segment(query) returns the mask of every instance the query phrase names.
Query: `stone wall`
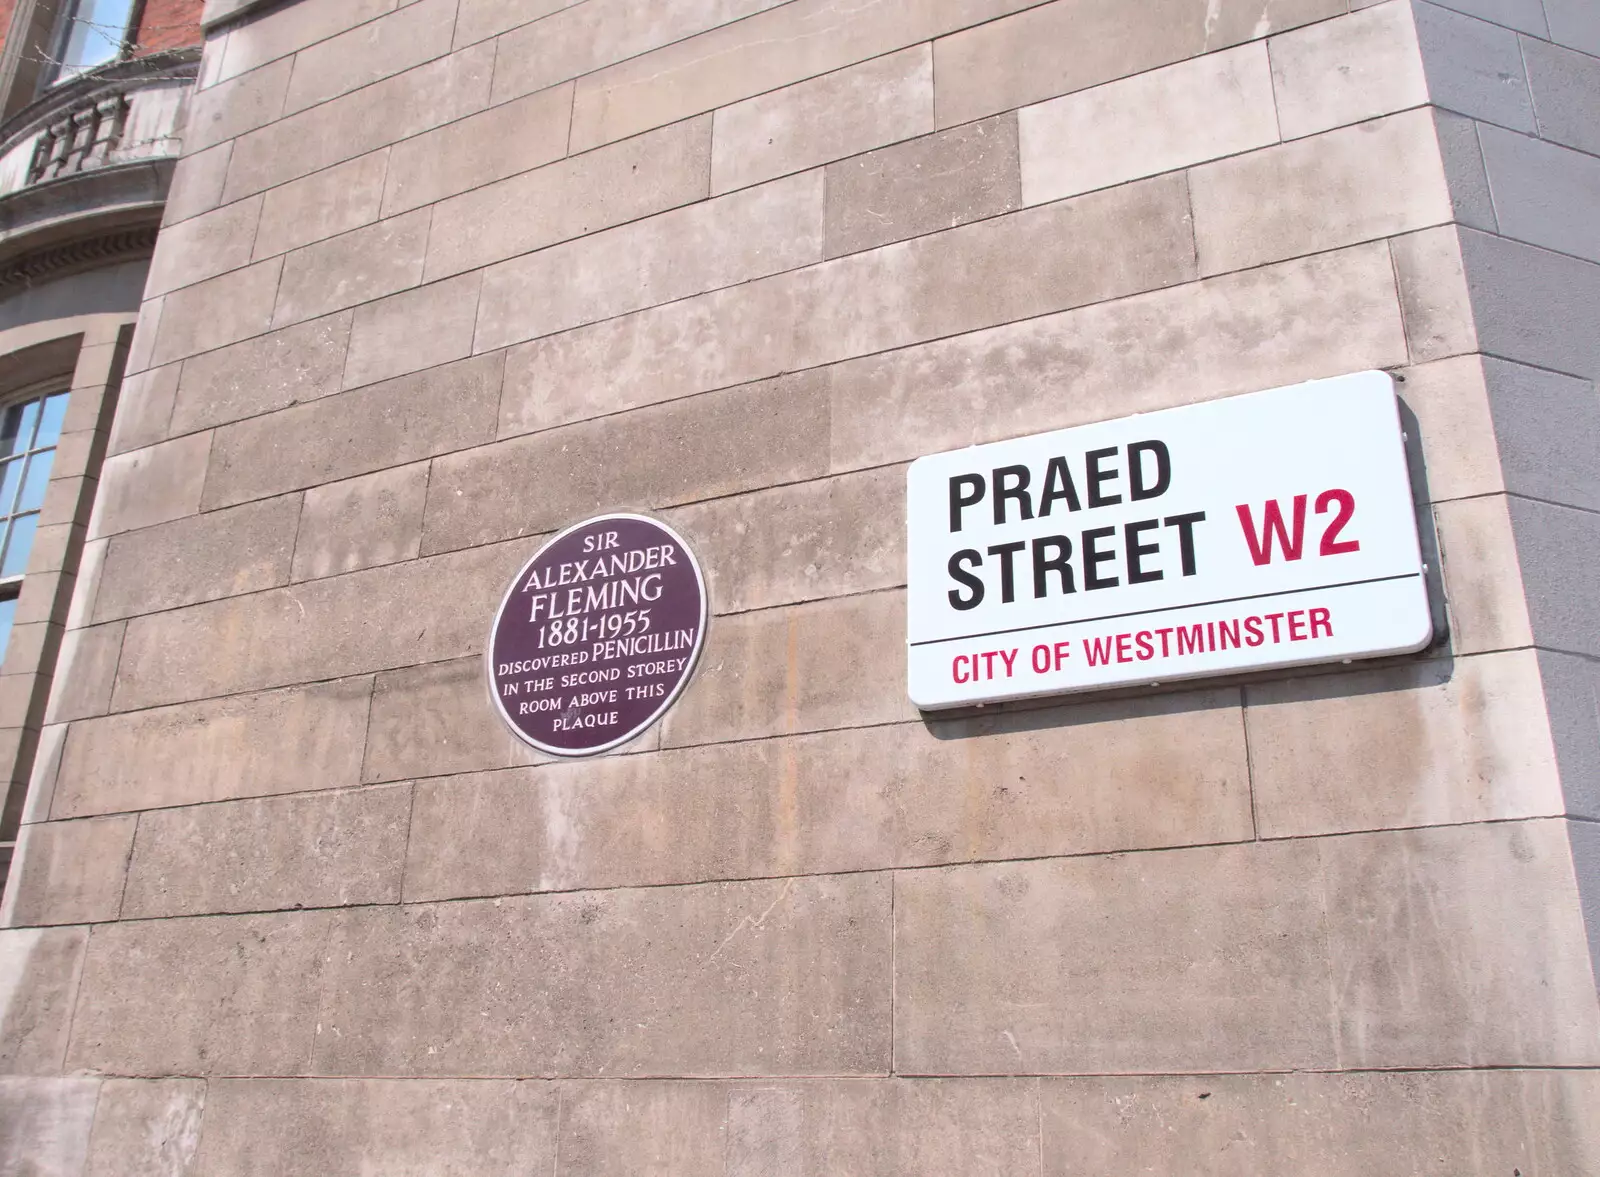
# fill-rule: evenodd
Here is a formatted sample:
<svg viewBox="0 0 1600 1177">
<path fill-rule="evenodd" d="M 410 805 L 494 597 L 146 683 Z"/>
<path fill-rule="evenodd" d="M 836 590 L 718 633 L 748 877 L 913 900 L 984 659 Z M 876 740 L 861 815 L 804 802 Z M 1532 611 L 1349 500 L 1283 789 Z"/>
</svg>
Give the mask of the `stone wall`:
<svg viewBox="0 0 1600 1177">
<path fill-rule="evenodd" d="M 1548 629 L 1527 478 L 1555 478 L 1576 507 L 1595 477 L 1590 388 L 1540 393 L 1570 412 L 1530 454 L 1504 387 L 1486 309 L 1506 288 L 1472 252 L 1485 210 L 1452 77 L 1510 105 L 1497 65 L 1447 70 L 1461 44 L 1519 42 L 1502 8 L 1579 21 L 1582 3 L 1459 3 L 1500 24 L 1409 0 L 1052 0 L 581 0 L 316 0 L 269 8 L 214 30 L 122 392 L 67 635 L 79 652 L 57 686 L 0 938 L 0 1165 L 52 1174 L 659 1174 L 1588 1173 L 1600 1165 L 1600 1018 L 1569 829 L 1592 813 L 1594 716 L 1567 705 L 1562 669 L 1589 650 Z M 1421 657 L 1370 667 L 926 722 L 904 700 L 903 465 L 921 453 L 1377 366 L 1401 374 L 1448 613 L 1448 638 Z M 505 733 L 482 687 L 481 643 L 508 577 L 554 528 L 602 508 L 658 512 L 688 537 L 709 574 L 714 616 L 699 672 L 667 719 L 618 755 L 550 764 Z"/>
</svg>

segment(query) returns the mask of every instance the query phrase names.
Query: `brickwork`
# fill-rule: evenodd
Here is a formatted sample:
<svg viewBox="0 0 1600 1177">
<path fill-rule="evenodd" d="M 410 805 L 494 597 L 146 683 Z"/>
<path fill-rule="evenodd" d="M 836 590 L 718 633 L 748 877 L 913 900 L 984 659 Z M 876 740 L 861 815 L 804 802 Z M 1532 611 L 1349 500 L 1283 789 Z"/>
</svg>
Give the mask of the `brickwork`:
<svg viewBox="0 0 1600 1177">
<path fill-rule="evenodd" d="M 205 0 L 145 0 L 133 39 L 140 52 L 151 52 L 201 44 L 203 39 L 199 23 Z"/>
<path fill-rule="evenodd" d="M 1581 0 L 1364 4 L 1338 0 L 672 0 L 301 0 L 213 31 L 99 486 L 0 939 L 0 1116 L 23 1126 L 0 1149 L 60 1174 L 804 1174 L 1584 1172 L 1600 1168 L 1600 1016 L 1579 880 L 1600 737 L 1562 684 L 1600 652 L 1541 538 L 1568 536 L 1593 559 L 1595 343 L 1581 304 L 1531 323 L 1494 317 L 1528 283 L 1587 289 L 1594 221 L 1527 212 L 1584 180 L 1596 28 Z M 904 464 L 919 454 L 1373 367 L 1403 376 L 1429 543 L 1441 554 L 1448 638 L 1401 663 L 967 717 L 921 719 L 904 698 Z M 514 742 L 489 709 L 479 659 L 506 581 L 551 530 L 598 509 L 648 509 L 681 529 L 707 569 L 714 613 L 700 670 L 666 720 L 615 755 L 559 764 Z"/>
</svg>

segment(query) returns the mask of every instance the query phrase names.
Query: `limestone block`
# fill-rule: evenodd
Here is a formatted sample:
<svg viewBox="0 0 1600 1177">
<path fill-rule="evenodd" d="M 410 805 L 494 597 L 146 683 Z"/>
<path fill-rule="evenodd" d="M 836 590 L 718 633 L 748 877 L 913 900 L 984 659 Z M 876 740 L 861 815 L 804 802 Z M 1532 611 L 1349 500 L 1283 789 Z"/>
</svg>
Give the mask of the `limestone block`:
<svg viewBox="0 0 1600 1177">
<path fill-rule="evenodd" d="M 588 0 L 581 4 L 562 6 L 562 10 L 536 23 L 526 24 L 500 38 L 493 101 L 497 103 L 578 77 L 780 5 L 784 0 L 682 0 L 667 7 L 635 0 Z M 465 21 L 458 22 L 458 43 L 465 43 L 460 36 Z"/>
<path fill-rule="evenodd" d="M 1422 474 L 1430 501 L 1436 503 L 1461 498 L 1502 493 L 1507 485 L 1501 469 L 1506 455 L 1492 411 L 1485 373 L 1485 359 L 1475 355 L 1464 355 L 1404 369 L 1398 391 L 1403 404 L 1415 414 L 1423 457 Z"/>
<path fill-rule="evenodd" d="M 1014 210 L 1021 205 L 1016 117 L 1006 114 L 883 148 L 829 165 L 826 171 L 826 256 L 834 257 L 949 228 Z"/>
<path fill-rule="evenodd" d="M 1494 198 L 1485 169 L 1482 147 L 1477 134 L 1479 124 L 1465 117 L 1435 108 L 1433 114 L 1439 152 L 1444 165 L 1456 222 L 1492 233 L 1498 231 Z"/>
<path fill-rule="evenodd" d="M 296 112 L 401 72 L 450 52 L 458 0 L 414 0 L 396 7 L 393 12 L 298 51 L 284 106 L 285 113 Z"/>
<path fill-rule="evenodd" d="M 180 434 L 251 417 L 339 391 L 352 318 L 348 311 L 277 331 L 184 361 L 172 413 L 169 431 Z"/>
<path fill-rule="evenodd" d="M 192 1177 L 207 1100 L 207 1083 L 192 1079 L 108 1079 L 102 1083 L 91 1136 L 85 1177 Z"/>
<path fill-rule="evenodd" d="M 300 1011 L 301 1027 L 316 1016 L 313 1068 L 319 1073 L 406 1075 L 613 1075 L 619 1077 L 708 1074 L 783 1075 L 884 1073 L 890 1061 L 890 880 L 880 874 L 626 890 L 345 911 L 338 916 L 324 951 L 327 972 L 320 1012 Z"/>
<path fill-rule="evenodd" d="M 417 557 L 419 551 L 429 466 L 424 461 L 313 488 L 307 492 L 294 545 L 293 580 L 323 577 Z"/>
<path fill-rule="evenodd" d="M 1449 608 L 1452 651 L 1460 655 L 1532 645 L 1533 637 L 1506 496 L 1490 496 L 1436 505 L 1434 515 L 1442 557 L 1446 595 Z"/>
<path fill-rule="evenodd" d="M 1406 350 L 1389 253 L 1380 245 L 1364 246 L 1143 294 L 841 364 L 830 370 L 833 469 L 840 470 L 905 460 L 927 453 L 1369 368 L 1402 364 Z"/>
<path fill-rule="evenodd" d="M 226 51 L 217 77 L 224 78 L 235 76 L 318 43 L 394 9 L 399 0 L 324 0 L 319 4 L 293 9 L 273 10 L 228 30 Z"/>
<path fill-rule="evenodd" d="M 1523 46 L 1546 45 L 1542 42 L 1521 42 L 1513 30 L 1470 17 L 1432 3 L 1419 2 L 1412 6 L 1431 101 L 1436 105 L 1491 123 L 1531 133 L 1536 128 L 1526 75 Z"/>
<path fill-rule="evenodd" d="M 717 109 L 714 117 L 711 164 L 711 192 L 722 193 L 931 132 L 933 128 L 932 46 L 924 43 Z"/>
<path fill-rule="evenodd" d="M 151 359 L 152 367 L 222 347 L 265 332 L 269 328 L 282 265 L 281 259 L 269 259 L 172 292 L 163 299 L 163 312 Z"/>
<path fill-rule="evenodd" d="M 517 542 L 348 574 L 133 619 L 124 646 L 112 705 L 120 711 L 327 679 L 467 656 L 481 651 L 489 618 L 508 580 L 532 552 L 528 544 Z"/>
<path fill-rule="evenodd" d="M 319 982 L 327 967 L 326 948 L 336 910 L 277 914 L 128 921 L 106 926 L 91 937 L 67 1057 L 67 1068 L 129 1074 L 194 1076 L 256 1074 L 293 1075 L 305 1072 L 315 1018 Z M 175 980 L 183 979 L 182 1000 L 174 1000 Z"/>
<path fill-rule="evenodd" d="M 439 1177 L 511 1177 L 554 1171 L 557 1095 L 553 1084 L 502 1080 L 332 1080 L 228 1079 L 209 1082 L 203 1138 L 192 1177 L 309 1177 L 358 1172 L 425 1173 Z"/>
<path fill-rule="evenodd" d="M 572 97 L 571 86 L 556 87 L 506 103 L 396 144 L 390 153 L 387 179 L 383 182 L 383 215 L 394 215 L 546 164 L 565 155 Z"/>
<path fill-rule="evenodd" d="M 1023 202 L 1032 206 L 1277 143 L 1279 136 L 1273 103 L 1273 78 L 1265 43 L 1260 42 L 1191 59 L 1018 110 Z"/>
<path fill-rule="evenodd" d="M 21 812 L 21 821 L 25 823 L 43 822 L 49 818 L 62 751 L 70 724 L 45 724 L 40 730 L 33 763 Z"/>
<path fill-rule="evenodd" d="M 255 591 L 288 582 L 301 508 L 300 495 L 287 495 L 225 510 L 189 516 L 156 526 L 111 537 L 93 617 L 99 622 Z"/>
<path fill-rule="evenodd" d="M 1583 0 L 1543 0 L 1551 39 L 1561 45 L 1576 49 L 1593 56 L 1600 56 L 1600 16 Z"/>
<path fill-rule="evenodd" d="M 1595 867 L 1600 861 L 1591 854 L 1600 848 L 1593 836 L 1583 845 L 1584 832 L 1600 817 L 1600 731 L 1600 720 L 1593 703 L 1600 694 L 1600 677 L 1592 660 L 1540 649 L 1538 656 L 1548 713 L 1548 720 L 1561 772 L 1567 815 L 1580 820 L 1569 825 L 1580 889 L 1585 901 L 1592 953 L 1600 948 L 1593 917 L 1587 915 L 1594 902 Z M 1582 858 L 1587 850 L 1591 855 L 1587 863 Z"/>
<path fill-rule="evenodd" d="M 1431 113 L 1423 108 L 1193 168 L 1189 177 L 1200 272 L 1214 274 L 1428 227 L 1452 219 L 1450 196 L 1437 152 Z"/>
<path fill-rule="evenodd" d="M 1596 42 L 1587 54 L 1574 52 L 1542 41 L 1524 41 L 1522 47 L 1527 69 L 1527 79 L 1537 113 L 1538 131 L 1542 138 L 1594 154 L 1600 154 L 1600 60 L 1589 54 L 1600 54 L 1600 20 L 1594 20 Z"/>
<path fill-rule="evenodd" d="M 474 346 L 480 352 L 821 261 L 823 253 L 824 183 L 821 169 L 592 234 L 495 265 L 485 273 Z M 526 432 L 545 423 L 563 423 L 542 413 L 540 404 L 508 400 L 502 432 Z M 520 385 L 519 369 L 533 353 L 520 348 L 507 356 L 513 388 Z"/>
<path fill-rule="evenodd" d="M 1133 7 L 1115 0 L 1060 0 L 944 38 L 935 45 L 937 124 L 943 127 L 1087 88 L 1345 12 L 1345 0 L 1274 0 L 1264 5 L 1255 0 L 1158 0 Z M 1074 47 L 1071 53 L 1061 52 L 1063 44 Z"/>
<path fill-rule="evenodd" d="M 441 457 L 433 463 L 421 550 L 431 553 L 555 529 L 587 514 L 627 508 L 656 509 L 819 476 L 827 466 L 827 389 L 817 374 L 802 373 L 509 440 Z"/>
<path fill-rule="evenodd" d="M 118 621 L 109 624 L 68 630 L 64 635 L 45 717 L 46 723 L 58 723 L 104 714 L 109 707 L 124 636 L 125 622 Z"/>
<path fill-rule="evenodd" d="M 886 467 L 834 478 L 818 479 L 690 505 L 665 512 L 666 519 L 687 538 L 707 578 L 713 612 L 731 613 L 892 587 L 904 584 L 904 467 Z"/>
<path fill-rule="evenodd" d="M 130 919 L 231 912 L 398 902 L 410 811 L 410 788 L 403 785 L 367 788 L 148 811 L 140 815 L 139 833 L 129 865 L 123 916 Z"/>
<path fill-rule="evenodd" d="M 121 387 L 107 451 L 113 455 L 155 444 L 166 439 L 173 414 L 182 365 L 173 364 L 157 369 L 151 369 L 126 379 Z"/>
<path fill-rule="evenodd" d="M 1460 232 L 1461 255 L 1470 278 L 1471 308 L 1475 317 L 1479 347 L 1488 354 L 1593 380 L 1600 379 L 1600 336 L 1592 328 L 1600 310 L 1600 265 L 1463 228 Z"/>
<path fill-rule="evenodd" d="M 362 781 L 377 782 L 503 768 L 544 758 L 512 735 L 493 708 L 486 684 L 484 660 L 479 656 L 394 670 L 377 676 L 367 733 Z M 658 736 L 648 737 L 652 746 Z"/>
<path fill-rule="evenodd" d="M 267 66 L 209 87 L 194 96 L 184 132 L 185 146 L 190 152 L 196 152 L 232 139 L 269 124 L 281 117 L 293 67 L 292 60 L 280 60 Z"/>
<path fill-rule="evenodd" d="M 496 353 L 424 371 L 220 427 L 217 431 L 204 505 L 210 509 L 397 466 L 490 440 L 494 432 L 503 358 Z"/>
<path fill-rule="evenodd" d="M 391 151 L 383 148 L 267 191 L 251 256 L 256 260 L 279 254 L 359 228 L 378 219 Z"/>
<path fill-rule="evenodd" d="M 1182 177 L 1165 177 L 960 227 L 567 332 L 529 345 L 528 375 L 507 396 L 546 404 L 556 420 L 596 416 L 773 376 L 1182 282 L 1193 276 L 1193 253 Z"/>
<path fill-rule="evenodd" d="M 1076 705 L 1003 717 L 902 725 L 702 747 L 419 782 L 406 882 L 406 900 L 922 866 L 962 861 L 1108 852 L 1251 837 L 1244 736 L 1236 691 L 1167 696 L 1141 703 Z"/>
<path fill-rule="evenodd" d="M 194 151 L 180 160 L 175 169 L 164 208 L 163 224 L 170 225 L 215 208 L 220 204 L 231 152 L 231 143 L 221 143 L 210 148 Z"/>
<path fill-rule="evenodd" d="M 140 307 L 127 359 L 126 375 L 136 374 L 149 368 L 159 328 L 159 322 L 165 299 L 158 297 L 143 301 Z"/>
<path fill-rule="evenodd" d="M 1543 38 L 1549 36 L 1540 0 L 1438 0 L 1443 6 L 1464 14 Z"/>
<path fill-rule="evenodd" d="M 1600 1160 L 1600 1144 L 1592 1117 L 1582 1110 L 1600 1100 L 1600 1083 L 1591 1072 L 1482 1071 L 1287 1075 L 1045 1079 L 1040 1083 L 1046 1177 L 1104 1177 L 1131 1172 L 1187 1172 L 1202 1177 L 1243 1177 L 1295 1171 L 1337 1177 L 1426 1169 L 1465 1174 L 1584 1172 Z"/>
<path fill-rule="evenodd" d="M 644 1172 L 667 1174 L 724 1173 L 728 1141 L 730 1086 L 724 1083 L 673 1080 L 643 1082 L 577 1082 L 560 1084 L 561 1102 L 559 1153 L 563 1172 L 593 1177 L 625 1177 Z"/>
<path fill-rule="evenodd" d="M 917 711 L 905 694 L 905 597 L 897 590 L 720 618 L 710 628 L 693 681 L 663 721 L 663 745 L 671 747 L 906 721 L 917 718 Z"/>
<path fill-rule="evenodd" d="M 106 717 L 72 724 L 63 747 L 52 814 L 57 818 L 200 803 L 235 798 L 344 787 L 360 782 L 361 748 L 372 684 L 370 678 L 358 678 Z M 295 749 L 294 757 L 284 756 L 285 747 Z"/>
<path fill-rule="evenodd" d="M 429 210 L 423 209 L 390 218 L 296 250 L 283 259 L 283 273 L 273 310 L 272 327 L 278 328 L 378 299 L 415 286 L 421 281 L 429 230 Z"/>
<path fill-rule="evenodd" d="M 575 0 L 461 0 L 457 14 L 454 44 L 458 48 L 533 22 L 571 5 Z"/>
<path fill-rule="evenodd" d="M 1600 193 L 1600 158 L 1485 124 L 1478 131 L 1500 233 L 1510 238 L 1593 261 L 1600 261 L 1600 230 L 1592 216 L 1584 215 Z"/>
<path fill-rule="evenodd" d="M 0 1171 L 33 1177 L 81 1177 L 100 1082 L 99 1078 L 32 1078 L 0 1077 L 0 1122 L 7 1130 L 0 1134 Z"/>
<path fill-rule="evenodd" d="M 1295 837 L 1355 830 L 1501 820 L 1562 813 L 1562 796 L 1537 661 L 1529 650 L 1250 685 L 1246 697 L 1257 821 L 1263 837 Z"/>
<path fill-rule="evenodd" d="M 896 878 L 896 1067 L 912 1074 L 1110 1073 L 1131 1071 L 1297 1069 L 1332 1066 L 1336 1051 L 1328 995 L 1331 982 L 1316 844 L 1268 843 L 908 872 Z M 1403 958 L 1404 942 L 1385 937 L 1377 947 Z"/>
<path fill-rule="evenodd" d="M 1600 1059 L 1600 1019 L 1564 821 L 1544 820 L 1360 835 L 1320 842 L 1331 972 L 1328 999 L 1338 1026 L 1340 1066 L 1351 1068 L 1497 1066 L 1595 1066 Z"/>
<path fill-rule="evenodd" d="M 433 207 L 426 268 L 428 280 L 458 273 L 704 198 L 708 194 L 711 118 L 689 119 L 601 150 L 582 154 L 446 199 Z"/>
<path fill-rule="evenodd" d="M 1600 628 L 1597 624 L 1597 603 L 1589 587 L 1594 581 L 1600 533 L 1600 514 L 1528 499 L 1512 498 L 1508 503 L 1535 641 L 1542 647 L 1592 656 L 1600 654 Z"/>
<path fill-rule="evenodd" d="M 750 1177 L 779 1172 L 799 1177 L 817 1177 L 837 1173 L 870 1173 L 893 1177 L 996 1177 L 1037 1171 L 1040 1153 L 1036 1080 L 948 1079 L 835 1080 L 737 1085 L 729 1091 L 727 1177 Z"/>
<path fill-rule="evenodd" d="M 484 42 L 285 118 L 242 136 L 234 142 L 223 200 L 234 200 L 287 182 L 472 114 L 487 105 L 494 60 L 494 44 Z"/>
<path fill-rule="evenodd" d="M 158 295 L 211 278 L 248 264 L 263 204 L 259 197 L 251 197 L 164 228 L 158 238 L 146 285 L 146 296 Z"/>
<path fill-rule="evenodd" d="M 1424 63 L 1410 3 L 1402 1 L 1383 4 L 1271 38 L 1272 82 L 1283 139 L 1294 139 L 1427 103 L 1430 90 L 1423 72 Z"/>
<path fill-rule="evenodd" d="M 1404 315 L 1407 345 L 1413 363 L 1421 363 L 1478 350 L 1477 327 L 1464 266 L 1460 235 L 1454 226 L 1443 226 L 1394 238 L 1390 243 L 1396 283 Z"/>
<path fill-rule="evenodd" d="M 6 905 L 6 924 L 11 927 L 97 922 L 117 919 L 135 824 L 134 816 L 116 816 L 64 822 L 49 822 L 25 826 L 19 835 L 18 854 L 12 867 Z"/>
<path fill-rule="evenodd" d="M 0 931 L 0 1075 L 58 1074 L 65 1054 L 77 984 L 88 939 L 88 928 L 66 927 L 58 928 L 17 928 Z"/>
<path fill-rule="evenodd" d="M 470 357 L 482 277 L 479 271 L 404 292 L 357 308 L 353 321 L 342 386 L 349 389 L 443 365 Z M 484 357 L 499 367 L 502 356 Z"/>
<path fill-rule="evenodd" d="M 1600 511 L 1600 405 L 1592 382 L 1486 357 L 1483 361 L 1499 452 L 1508 489 L 1517 495 Z"/>
</svg>

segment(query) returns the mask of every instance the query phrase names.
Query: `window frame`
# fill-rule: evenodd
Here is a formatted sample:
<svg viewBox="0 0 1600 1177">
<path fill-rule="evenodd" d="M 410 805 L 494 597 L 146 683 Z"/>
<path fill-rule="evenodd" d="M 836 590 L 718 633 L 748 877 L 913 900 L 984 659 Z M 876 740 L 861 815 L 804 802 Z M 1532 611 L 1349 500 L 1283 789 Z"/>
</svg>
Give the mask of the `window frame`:
<svg viewBox="0 0 1600 1177">
<path fill-rule="evenodd" d="M 14 509 L 20 503 L 24 485 L 28 480 L 28 467 L 37 455 L 48 453 L 51 461 L 45 477 L 46 494 L 63 432 L 59 427 L 49 446 L 37 447 L 40 426 L 44 418 L 44 407 L 52 396 L 60 395 L 70 398 L 72 377 L 63 375 L 40 380 L 11 390 L 0 396 L 0 419 L 13 408 L 36 402 L 39 407 L 32 424 L 28 445 L 12 454 L 0 455 L 0 491 L 4 488 L 4 466 L 15 462 L 22 467 L 9 503 L 0 502 L 0 561 L 4 561 L 12 524 L 19 518 L 42 518 L 43 493 L 38 506 L 20 511 Z M 38 526 L 36 523 L 23 562 L 23 571 L 0 577 L 0 607 L 20 598 L 32 549 L 37 539 Z M 7 653 L 13 622 L 0 622 L 0 664 Z M 10 606 L 14 617 L 15 605 Z"/>
<path fill-rule="evenodd" d="M 134 43 L 134 34 L 140 22 L 145 4 L 144 0 L 130 0 L 127 18 L 114 54 L 106 60 L 87 67 L 69 67 L 65 60 L 67 48 L 74 28 L 79 22 L 78 11 L 88 0 L 58 0 L 52 19 L 53 27 L 46 43 L 49 47 L 39 87 L 41 93 L 70 82 L 94 70 L 126 59 Z"/>
</svg>

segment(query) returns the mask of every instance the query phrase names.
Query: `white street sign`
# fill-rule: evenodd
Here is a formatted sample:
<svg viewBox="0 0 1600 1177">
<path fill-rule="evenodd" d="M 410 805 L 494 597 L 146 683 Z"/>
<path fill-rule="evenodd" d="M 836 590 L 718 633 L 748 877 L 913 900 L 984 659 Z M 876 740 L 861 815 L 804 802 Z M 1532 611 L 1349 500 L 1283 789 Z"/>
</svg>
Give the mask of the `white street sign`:
<svg viewBox="0 0 1600 1177">
<path fill-rule="evenodd" d="M 1432 626 L 1393 380 L 1387 373 L 1371 371 L 923 457 L 908 470 L 908 658 L 910 698 L 925 709 L 1412 652 L 1430 643 Z"/>
</svg>

